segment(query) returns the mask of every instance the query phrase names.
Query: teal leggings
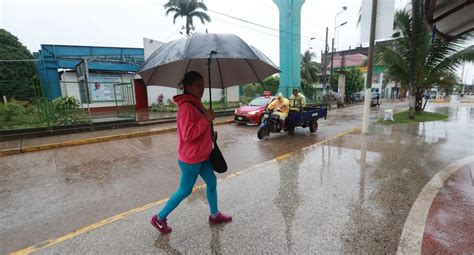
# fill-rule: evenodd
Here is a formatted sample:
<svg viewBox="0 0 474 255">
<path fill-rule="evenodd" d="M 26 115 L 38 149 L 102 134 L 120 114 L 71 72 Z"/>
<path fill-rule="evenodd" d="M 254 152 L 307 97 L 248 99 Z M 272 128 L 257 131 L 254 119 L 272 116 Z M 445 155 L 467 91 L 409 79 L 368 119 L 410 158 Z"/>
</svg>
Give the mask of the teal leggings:
<svg viewBox="0 0 474 255">
<path fill-rule="evenodd" d="M 206 183 L 206 187 L 207 197 L 210 209 L 210 213 L 214 214 L 218 212 L 217 201 L 217 192 L 216 188 L 217 184 L 217 179 L 215 175 L 211 164 L 209 160 L 198 163 L 193 164 L 189 164 L 182 162 L 178 160 L 178 164 L 180 168 L 182 173 L 180 181 L 180 185 L 178 189 L 171 197 L 166 204 L 159 213 L 158 216 L 161 219 L 165 219 L 185 198 L 191 194 L 196 181 L 198 176 L 200 175 Z"/>
</svg>

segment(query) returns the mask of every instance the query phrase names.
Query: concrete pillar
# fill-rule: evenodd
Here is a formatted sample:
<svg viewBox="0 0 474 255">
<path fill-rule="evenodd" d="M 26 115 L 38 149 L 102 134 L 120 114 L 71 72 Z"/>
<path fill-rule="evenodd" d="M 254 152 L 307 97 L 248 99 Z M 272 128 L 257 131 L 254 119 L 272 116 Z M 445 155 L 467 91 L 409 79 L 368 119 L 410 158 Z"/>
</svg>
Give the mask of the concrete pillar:
<svg viewBox="0 0 474 255">
<path fill-rule="evenodd" d="M 274 0 L 274 3 L 279 7 L 280 39 L 280 68 L 282 72 L 280 75 L 280 82 L 278 92 L 281 92 L 286 97 L 290 96 L 293 88 L 297 88 L 301 91 L 300 61 L 301 57 L 301 10 L 304 0 Z"/>
<path fill-rule="evenodd" d="M 339 102 L 342 104 L 346 103 L 345 102 L 345 91 L 346 77 L 346 73 L 344 72 L 339 72 L 338 81 L 338 86 Z"/>
</svg>

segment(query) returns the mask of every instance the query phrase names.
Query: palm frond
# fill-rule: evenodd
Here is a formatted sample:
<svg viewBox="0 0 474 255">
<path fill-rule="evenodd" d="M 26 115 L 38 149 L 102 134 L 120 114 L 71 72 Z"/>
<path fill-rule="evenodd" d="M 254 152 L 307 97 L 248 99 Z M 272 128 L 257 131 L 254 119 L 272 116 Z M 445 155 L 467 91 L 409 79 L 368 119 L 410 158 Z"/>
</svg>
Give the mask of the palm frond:
<svg viewBox="0 0 474 255">
<path fill-rule="evenodd" d="M 175 7 L 171 7 L 167 9 L 165 13 L 166 16 L 170 15 L 168 14 L 173 12 L 177 13 L 180 13 L 181 11 L 179 8 Z"/>
<path fill-rule="evenodd" d="M 206 21 L 209 22 L 211 21 L 211 19 L 207 13 L 199 11 L 195 11 L 189 14 L 190 17 L 198 17 L 201 21 L 202 24 L 205 24 Z"/>
<path fill-rule="evenodd" d="M 175 24 L 176 19 L 180 16 L 182 15 L 178 12 L 176 13 L 175 14 L 173 18 L 173 24 Z"/>
<path fill-rule="evenodd" d="M 197 4 L 197 8 L 199 8 L 205 11 L 209 10 L 208 9 L 206 5 L 202 2 L 198 2 Z"/>
</svg>

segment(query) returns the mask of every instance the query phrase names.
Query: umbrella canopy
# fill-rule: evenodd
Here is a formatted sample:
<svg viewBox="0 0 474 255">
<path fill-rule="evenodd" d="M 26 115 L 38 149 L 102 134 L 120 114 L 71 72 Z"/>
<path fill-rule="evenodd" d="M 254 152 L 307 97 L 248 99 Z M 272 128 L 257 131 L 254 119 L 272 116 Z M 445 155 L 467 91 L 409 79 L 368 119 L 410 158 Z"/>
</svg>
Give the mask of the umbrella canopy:
<svg viewBox="0 0 474 255">
<path fill-rule="evenodd" d="M 228 34 L 196 33 L 190 36 L 163 44 L 148 58 L 138 73 L 143 79 L 146 85 L 155 85 L 171 87 L 177 87 L 184 75 L 189 71 L 198 71 L 204 78 L 205 84 L 209 84 L 209 76 L 211 76 L 211 82 L 210 86 L 213 88 L 225 88 L 231 86 L 255 82 L 260 82 L 269 76 L 280 71 L 263 53 L 254 47 L 249 45 L 236 35 Z M 210 68 L 210 74 L 208 74 L 208 60 L 212 51 L 213 53 Z"/>
</svg>

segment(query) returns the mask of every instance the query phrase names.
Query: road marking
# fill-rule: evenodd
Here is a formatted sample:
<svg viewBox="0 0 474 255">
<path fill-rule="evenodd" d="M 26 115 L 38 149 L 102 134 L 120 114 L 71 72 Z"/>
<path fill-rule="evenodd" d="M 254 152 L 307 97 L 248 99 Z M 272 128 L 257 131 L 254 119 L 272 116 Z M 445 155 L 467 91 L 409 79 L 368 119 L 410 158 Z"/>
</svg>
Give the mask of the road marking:
<svg viewBox="0 0 474 255">
<path fill-rule="evenodd" d="M 119 214 L 105 219 L 98 222 L 81 228 L 67 234 L 61 237 L 55 239 L 51 239 L 15 252 L 9 254 L 16 255 L 30 254 L 39 250 L 58 244 L 75 237 L 80 235 L 91 231 L 111 223 L 115 222 L 124 218 L 131 215 L 141 212 L 148 209 L 162 204 L 168 201 L 169 197 L 164 199 L 144 205 L 144 206 L 133 209 Z"/>
<path fill-rule="evenodd" d="M 407 217 L 399 243 L 397 254 L 421 254 L 422 243 L 427 217 L 434 199 L 449 177 L 459 169 L 469 163 L 474 161 L 474 156 L 470 156 L 459 160 L 449 165 L 446 169 L 442 170 L 435 175 L 433 177 L 424 187 L 418 196 L 411 209 Z"/>
<path fill-rule="evenodd" d="M 50 239 L 35 245 L 30 246 L 20 250 L 10 253 L 12 255 L 23 255 L 32 253 L 58 244 L 78 236 L 89 232 L 109 224 L 120 220 L 124 218 L 144 211 L 156 206 L 162 205 L 168 201 L 169 197 L 167 197 L 158 201 L 149 203 L 145 205 L 116 215 L 76 230 L 65 235 L 54 239 Z M 330 141 L 351 133 L 359 131 L 362 128 L 355 128 L 341 133 L 312 145 L 303 148 L 293 152 L 284 154 L 272 159 L 255 165 L 240 171 L 233 173 L 223 179 L 227 180 L 239 176 L 253 169 L 260 169 L 260 167 L 273 162 L 286 159 L 298 152 L 304 151 Z M 206 186 L 205 185 L 199 185 L 193 188 L 193 193 L 202 189 Z M 220 178 L 216 180 L 219 183 L 224 180 Z"/>
<path fill-rule="evenodd" d="M 285 159 L 293 155 L 294 154 L 292 151 L 291 153 L 287 153 L 279 156 L 275 158 L 277 159 L 276 160 L 280 161 Z"/>
</svg>

